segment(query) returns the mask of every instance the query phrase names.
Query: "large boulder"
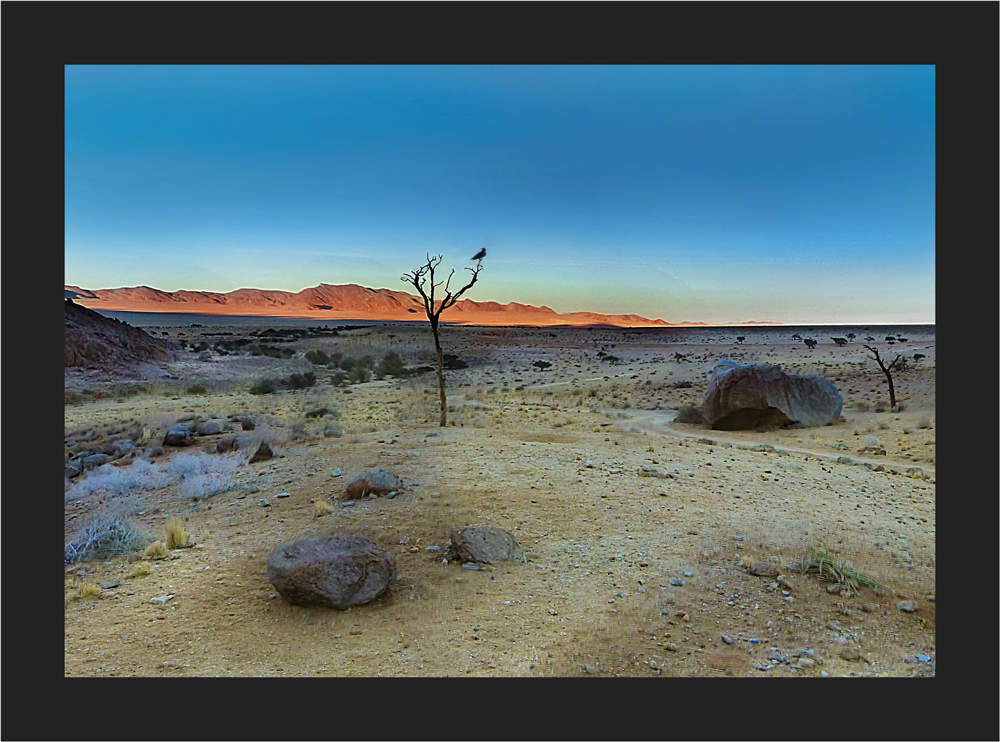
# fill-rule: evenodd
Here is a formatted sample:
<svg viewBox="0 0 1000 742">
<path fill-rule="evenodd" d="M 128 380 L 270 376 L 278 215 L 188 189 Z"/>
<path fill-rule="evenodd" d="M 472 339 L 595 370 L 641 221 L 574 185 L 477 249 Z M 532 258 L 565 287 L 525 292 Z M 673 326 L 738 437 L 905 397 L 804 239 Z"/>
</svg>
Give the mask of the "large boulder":
<svg viewBox="0 0 1000 742">
<path fill-rule="evenodd" d="M 526 562 L 525 554 L 515 538 L 510 532 L 495 526 L 477 526 L 462 528 L 451 533 L 451 541 L 447 553 L 448 561 L 475 562 L 493 564 L 504 561 L 522 564 Z"/>
<path fill-rule="evenodd" d="M 342 610 L 374 600 L 386 590 L 395 573 L 396 561 L 392 554 L 369 539 L 355 535 L 336 535 L 282 544 L 275 548 L 267 562 L 267 579 L 287 602 L 294 604 L 328 607 Z"/>
<path fill-rule="evenodd" d="M 794 423 L 809 427 L 826 425 L 838 420 L 842 409 L 842 399 L 836 387 L 827 379 L 821 376 L 805 377 L 787 374 L 778 365 L 757 365 L 741 366 L 730 359 L 717 362 L 711 373 L 702 408 L 703 417 L 712 428 L 726 430 L 746 429 L 788 425 Z"/>
<path fill-rule="evenodd" d="M 381 467 L 376 467 L 366 472 L 355 476 L 347 483 L 346 494 L 348 498 L 362 497 L 368 494 L 384 495 L 402 488 L 404 483 L 398 476 Z"/>
</svg>

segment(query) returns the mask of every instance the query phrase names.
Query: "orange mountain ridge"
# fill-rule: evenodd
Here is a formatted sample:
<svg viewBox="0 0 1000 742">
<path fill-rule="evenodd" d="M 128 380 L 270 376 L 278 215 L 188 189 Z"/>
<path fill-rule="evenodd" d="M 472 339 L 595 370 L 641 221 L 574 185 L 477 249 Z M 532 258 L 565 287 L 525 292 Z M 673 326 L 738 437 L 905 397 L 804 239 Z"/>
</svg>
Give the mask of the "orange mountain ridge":
<svg viewBox="0 0 1000 742">
<path fill-rule="evenodd" d="M 402 291 L 368 288 L 353 284 L 339 285 L 321 284 L 298 292 L 244 288 L 224 293 L 183 290 L 168 292 L 145 286 L 125 288 L 89 290 L 65 284 L 65 296 L 91 310 L 246 316 L 253 315 L 333 321 L 350 319 L 388 321 L 426 320 L 422 299 Z M 703 322 L 668 323 L 661 319 L 650 319 L 633 314 L 607 315 L 588 312 L 558 313 L 546 306 L 538 307 L 512 302 L 503 304 L 493 301 L 480 302 L 462 299 L 441 316 L 448 323 L 471 325 L 520 325 L 543 326 L 568 325 L 608 325 L 626 327 L 705 326 Z"/>
</svg>

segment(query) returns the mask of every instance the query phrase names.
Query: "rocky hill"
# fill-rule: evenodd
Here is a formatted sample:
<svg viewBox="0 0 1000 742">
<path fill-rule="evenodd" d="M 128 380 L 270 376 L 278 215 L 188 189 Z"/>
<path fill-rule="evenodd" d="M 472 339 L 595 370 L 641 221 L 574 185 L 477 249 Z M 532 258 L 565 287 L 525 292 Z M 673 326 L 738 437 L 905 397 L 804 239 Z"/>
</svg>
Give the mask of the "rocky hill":
<svg viewBox="0 0 1000 742">
<path fill-rule="evenodd" d="M 425 318 L 422 298 L 402 291 L 368 288 L 353 284 L 339 285 L 321 284 L 298 292 L 244 288 L 224 293 L 183 290 L 168 292 L 146 286 L 95 290 L 65 285 L 65 296 L 85 306 L 100 310 L 235 315 L 254 315 L 315 318 L 320 320 L 355 319 L 405 320 Z M 588 312 L 558 313 L 546 306 L 539 307 L 513 302 L 503 304 L 493 301 L 478 302 L 469 299 L 460 301 L 442 315 L 443 321 L 467 324 L 505 325 L 521 324 L 538 325 L 560 325 L 667 326 L 671 324 L 659 319 L 649 319 L 633 314 L 607 315 Z"/>
<path fill-rule="evenodd" d="M 109 318 L 78 304 L 71 298 L 65 298 L 64 306 L 65 367 L 82 367 L 94 365 L 107 368 L 127 366 L 139 362 L 171 361 L 174 345 L 168 341 L 152 337 L 144 331 L 117 320 Z"/>
</svg>

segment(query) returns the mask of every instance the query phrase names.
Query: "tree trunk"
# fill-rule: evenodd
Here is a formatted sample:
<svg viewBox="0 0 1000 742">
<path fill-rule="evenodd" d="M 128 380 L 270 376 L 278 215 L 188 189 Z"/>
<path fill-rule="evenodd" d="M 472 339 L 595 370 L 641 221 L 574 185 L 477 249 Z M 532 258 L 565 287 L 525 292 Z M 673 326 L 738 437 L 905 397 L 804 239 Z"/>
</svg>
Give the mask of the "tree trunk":
<svg viewBox="0 0 1000 742">
<path fill-rule="evenodd" d="M 887 379 L 890 399 L 890 410 L 896 406 L 893 380 L 890 372 L 886 369 L 885 374 Z"/>
<path fill-rule="evenodd" d="M 439 339 L 437 322 L 432 321 L 432 331 L 438 358 L 438 374 L 440 405 L 440 427 L 446 427 L 446 422 L 447 408 L 445 387 L 443 373 L 443 353 Z"/>
</svg>

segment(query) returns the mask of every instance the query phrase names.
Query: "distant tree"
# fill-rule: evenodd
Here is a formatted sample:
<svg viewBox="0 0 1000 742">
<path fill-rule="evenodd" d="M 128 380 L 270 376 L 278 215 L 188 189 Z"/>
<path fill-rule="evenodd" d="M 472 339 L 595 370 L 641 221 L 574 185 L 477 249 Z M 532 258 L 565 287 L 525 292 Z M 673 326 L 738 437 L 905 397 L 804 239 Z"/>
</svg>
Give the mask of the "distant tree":
<svg viewBox="0 0 1000 742">
<path fill-rule="evenodd" d="M 791 337 L 791 339 L 801 341 L 802 339 L 801 335 L 797 334 L 793 334 Z"/>
<path fill-rule="evenodd" d="M 856 334 L 852 333 L 847 333 L 846 337 L 847 337 L 848 340 L 852 341 L 857 337 Z"/>
<path fill-rule="evenodd" d="M 847 344 L 847 338 L 833 337 L 831 339 L 835 342 L 838 347 L 841 347 Z"/>
<path fill-rule="evenodd" d="M 817 341 L 810 338 L 806 338 L 803 342 L 808 348 L 812 349 L 817 346 Z"/>
<path fill-rule="evenodd" d="M 866 344 L 864 347 L 872 354 L 872 358 L 876 361 L 886 378 L 888 386 L 890 399 L 890 408 L 895 407 L 895 393 L 892 372 L 894 368 L 901 368 L 905 366 L 905 359 L 899 354 L 887 367 L 880 355 L 878 349 Z"/>
<path fill-rule="evenodd" d="M 422 298 L 426 315 L 430 323 L 438 358 L 438 375 L 440 406 L 440 427 L 446 426 L 447 405 L 444 378 L 444 356 L 439 337 L 439 323 L 442 312 L 454 305 L 463 294 L 476 283 L 479 274 L 482 269 L 482 258 L 478 259 L 474 268 L 465 268 L 472 274 L 471 281 L 453 294 L 450 289 L 450 282 L 455 272 L 453 268 L 446 281 L 435 282 L 435 272 L 443 259 L 442 255 L 431 256 L 427 253 L 427 262 L 419 268 L 404 274 L 400 279 L 415 288 Z M 444 284 L 444 299 L 437 300 L 435 296 L 436 290 Z"/>
<path fill-rule="evenodd" d="M 551 363 L 546 361 L 538 360 L 533 363 L 532 365 L 541 371 L 551 367 Z"/>
<path fill-rule="evenodd" d="M 737 336 L 736 339 L 739 344 L 742 344 L 745 340 L 746 339 L 745 336 Z"/>
</svg>

